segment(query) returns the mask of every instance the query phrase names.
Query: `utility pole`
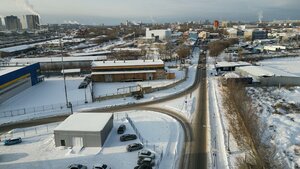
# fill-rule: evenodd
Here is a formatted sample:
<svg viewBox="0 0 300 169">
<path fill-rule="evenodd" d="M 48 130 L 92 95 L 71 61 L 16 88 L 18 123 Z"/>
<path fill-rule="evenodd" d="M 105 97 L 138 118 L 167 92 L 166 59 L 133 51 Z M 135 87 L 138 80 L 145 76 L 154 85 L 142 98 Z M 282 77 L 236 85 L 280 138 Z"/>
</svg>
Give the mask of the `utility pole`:
<svg viewBox="0 0 300 169">
<path fill-rule="evenodd" d="M 66 79 L 64 69 L 64 65 L 63 54 L 63 50 L 62 46 L 61 37 L 59 37 L 59 41 L 61 54 L 61 63 L 63 78 L 64 83 L 65 97 L 66 101 L 66 105 L 69 109 L 70 105 L 68 99 L 67 89 L 66 84 Z"/>
</svg>

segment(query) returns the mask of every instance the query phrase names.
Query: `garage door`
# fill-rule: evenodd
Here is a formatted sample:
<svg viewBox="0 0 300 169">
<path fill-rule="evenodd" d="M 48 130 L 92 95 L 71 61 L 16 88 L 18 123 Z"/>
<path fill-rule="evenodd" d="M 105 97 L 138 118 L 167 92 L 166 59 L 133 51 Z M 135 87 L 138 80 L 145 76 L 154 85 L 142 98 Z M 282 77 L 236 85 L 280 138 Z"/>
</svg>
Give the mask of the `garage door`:
<svg viewBox="0 0 300 169">
<path fill-rule="evenodd" d="M 72 142 L 73 140 L 73 147 L 83 147 L 83 138 L 81 137 L 73 137 Z"/>
</svg>

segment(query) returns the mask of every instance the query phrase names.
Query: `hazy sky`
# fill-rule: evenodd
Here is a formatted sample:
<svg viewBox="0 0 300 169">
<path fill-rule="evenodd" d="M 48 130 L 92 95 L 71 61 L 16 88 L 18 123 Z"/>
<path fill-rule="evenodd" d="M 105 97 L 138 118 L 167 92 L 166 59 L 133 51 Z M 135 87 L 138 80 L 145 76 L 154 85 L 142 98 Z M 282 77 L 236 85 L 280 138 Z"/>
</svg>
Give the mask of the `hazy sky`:
<svg viewBox="0 0 300 169">
<path fill-rule="evenodd" d="M 103 23 L 108 24 L 117 24 L 128 20 L 148 22 L 184 21 L 197 21 L 207 19 L 232 20 L 258 20 L 258 16 L 261 14 L 265 20 L 282 19 L 300 19 L 300 0 L 0 0 L 0 16 L 13 15 L 19 15 L 36 12 L 40 14 L 42 23 L 61 23 L 69 21 L 76 21 L 85 24 L 99 24 Z"/>
</svg>

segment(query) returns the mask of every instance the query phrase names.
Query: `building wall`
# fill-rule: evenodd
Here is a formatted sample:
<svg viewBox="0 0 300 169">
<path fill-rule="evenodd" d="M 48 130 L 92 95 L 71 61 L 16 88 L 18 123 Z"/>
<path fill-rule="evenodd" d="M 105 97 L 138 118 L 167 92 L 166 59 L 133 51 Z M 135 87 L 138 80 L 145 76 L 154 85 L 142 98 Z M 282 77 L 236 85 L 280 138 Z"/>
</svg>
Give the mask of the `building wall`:
<svg viewBox="0 0 300 169">
<path fill-rule="evenodd" d="M 30 87 L 31 87 L 31 79 L 29 78 L 25 78 L 27 79 L 23 79 L 23 80 L 13 84 L 14 85 L 12 85 L 0 90 L 0 104 L 12 97 Z"/>
<path fill-rule="evenodd" d="M 0 76 L 0 89 L 4 89 L 4 88 L 9 86 L 25 78 L 30 77 L 32 85 L 34 85 L 38 83 L 37 76 L 38 78 L 40 68 L 40 64 L 38 63 L 36 63 L 22 68 L 12 72 L 8 73 L 4 75 Z"/>
<path fill-rule="evenodd" d="M 150 30 L 148 27 L 146 30 L 146 38 L 151 38 L 157 36 L 159 36 L 159 40 L 164 40 L 170 38 L 172 33 L 170 30 Z"/>
<path fill-rule="evenodd" d="M 299 86 L 300 84 L 300 77 L 289 77 L 279 76 L 276 76 L 272 77 L 262 77 L 259 79 L 261 84 L 263 85 L 270 86 L 277 86 L 281 85 L 282 86 Z"/>
<path fill-rule="evenodd" d="M 7 29 L 10 30 L 16 31 L 17 30 L 21 30 L 22 28 L 20 20 L 17 16 L 6 16 L 5 19 L 5 24 Z"/>
<path fill-rule="evenodd" d="M 73 131 L 54 131 L 54 133 L 55 143 L 56 147 L 61 146 L 61 140 L 65 140 L 65 146 L 68 147 L 73 147 L 73 137 L 82 137 L 83 139 L 83 146 L 86 147 L 100 147 L 102 146 L 101 137 L 101 132 L 91 132 Z"/>
</svg>

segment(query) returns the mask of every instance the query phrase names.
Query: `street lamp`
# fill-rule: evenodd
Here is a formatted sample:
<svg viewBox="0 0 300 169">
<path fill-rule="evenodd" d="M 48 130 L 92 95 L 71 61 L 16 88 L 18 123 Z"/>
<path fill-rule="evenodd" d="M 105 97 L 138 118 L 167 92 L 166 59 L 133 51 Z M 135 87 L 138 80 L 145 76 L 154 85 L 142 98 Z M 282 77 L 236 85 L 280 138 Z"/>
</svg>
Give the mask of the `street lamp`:
<svg viewBox="0 0 300 169">
<path fill-rule="evenodd" d="M 63 78 L 64 83 L 65 97 L 66 101 L 66 105 L 69 109 L 70 106 L 70 102 L 69 104 L 68 97 L 66 83 L 66 79 L 65 75 L 64 66 L 63 51 L 61 39 L 61 38 L 60 36 L 59 41 L 61 56 L 61 63 Z"/>
</svg>

